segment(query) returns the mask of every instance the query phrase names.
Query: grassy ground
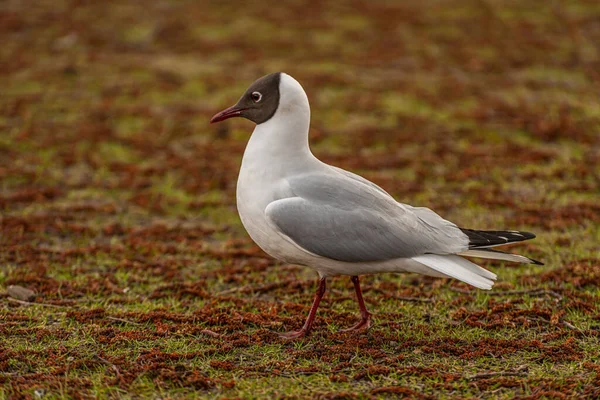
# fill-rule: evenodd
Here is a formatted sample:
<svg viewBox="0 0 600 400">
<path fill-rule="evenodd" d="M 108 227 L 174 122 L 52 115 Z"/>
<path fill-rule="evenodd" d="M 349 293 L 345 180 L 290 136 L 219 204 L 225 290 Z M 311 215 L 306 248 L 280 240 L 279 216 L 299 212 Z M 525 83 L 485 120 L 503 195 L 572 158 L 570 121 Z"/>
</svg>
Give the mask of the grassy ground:
<svg viewBox="0 0 600 400">
<path fill-rule="evenodd" d="M 0 4 L 0 287 L 0 397 L 11 398 L 390 398 L 598 398 L 600 394 L 600 45 L 600 3 L 596 0 L 563 1 L 427 0 L 418 2 L 346 1 L 325 6 L 319 2 L 226 2 L 8 1 Z M 365 175 L 404 202 L 431 207 L 445 217 L 469 228 L 510 228 L 534 231 L 539 238 L 513 249 L 547 263 L 541 266 L 481 262 L 500 276 L 493 292 L 476 291 L 458 282 L 411 275 L 386 275 L 363 277 L 366 302 L 376 317 L 370 333 L 336 333 L 358 318 L 353 292 L 348 278 L 335 278 L 320 310 L 312 337 L 286 342 L 273 333 L 300 328 L 312 299 L 317 274 L 306 268 L 278 263 L 261 252 L 244 232 L 235 210 L 235 184 L 239 162 L 253 124 L 239 120 L 213 127 L 207 124 L 211 114 L 235 102 L 247 85 L 262 74 L 279 70 L 289 72 L 306 87 L 313 109 L 311 140 L 315 154 L 325 161 Z M 36 296 L 28 298 L 8 291 L 12 284 L 35 290 Z"/>
</svg>

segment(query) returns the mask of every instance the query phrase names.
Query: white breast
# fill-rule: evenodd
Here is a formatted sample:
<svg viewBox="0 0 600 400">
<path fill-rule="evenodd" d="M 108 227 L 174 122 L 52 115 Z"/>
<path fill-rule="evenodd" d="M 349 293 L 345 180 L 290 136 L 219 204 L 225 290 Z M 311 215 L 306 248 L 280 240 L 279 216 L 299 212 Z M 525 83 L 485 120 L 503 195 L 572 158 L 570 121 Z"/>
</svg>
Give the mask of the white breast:
<svg viewBox="0 0 600 400">
<path fill-rule="evenodd" d="M 285 177 L 289 176 L 291 170 L 297 170 L 295 160 L 300 155 L 317 161 L 311 154 L 300 151 L 292 155 L 277 150 L 278 140 L 273 138 L 281 128 L 278 124 L 269 121 L 256 127 L 244 153 L 240 172 L 237 184 L 237 207 L 242 223 L 251 237 L 265 252 L 278 259 L 287 262 L 305 264 L 307 254 L 284 238 L 268 221 L 265 215 L 265 208 L 273 201 L 294 196 L 287 185 Z M 300 164 L 308 166 L 314 164 L 305 160 Z"/>
</svg>

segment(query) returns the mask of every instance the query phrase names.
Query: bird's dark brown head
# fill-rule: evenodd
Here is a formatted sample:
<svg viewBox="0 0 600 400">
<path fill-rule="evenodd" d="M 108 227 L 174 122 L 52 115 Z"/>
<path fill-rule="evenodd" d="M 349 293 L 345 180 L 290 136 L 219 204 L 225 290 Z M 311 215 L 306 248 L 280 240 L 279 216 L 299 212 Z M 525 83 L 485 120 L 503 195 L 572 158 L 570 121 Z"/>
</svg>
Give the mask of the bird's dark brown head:
<svg viewBox="0 0 600 400">
<path fill-rule="evenodd" d="M 282 73 L 278 72 L 264 76 L 252 83 L 236 104 L 216 114 L 211 118 L 210 123 L 218 122 L 233 117 L 244 117 L 258 124 L 268 121 L 275 113 L 279 105 L 280 96 L 279 87 Z"/>
</svg>

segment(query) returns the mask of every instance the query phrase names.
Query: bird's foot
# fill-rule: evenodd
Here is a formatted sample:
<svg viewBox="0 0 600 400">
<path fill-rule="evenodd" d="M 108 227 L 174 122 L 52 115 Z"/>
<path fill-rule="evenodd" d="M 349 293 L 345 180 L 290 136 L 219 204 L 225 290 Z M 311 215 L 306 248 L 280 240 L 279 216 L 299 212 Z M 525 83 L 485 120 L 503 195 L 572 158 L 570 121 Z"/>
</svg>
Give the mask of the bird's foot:
<svg viewBox="0 0 600 400">
<path fill-rule="evenodd" d="M 304 328 L 297 331 L 293 331 L 282 333 L 278 333 L 278 336 L 283 339 L 289 339 L 287 340 L 301 338 L 307 336 L 309 336 L 308 335 L 310 331 Z"/>
<path fill-rule="evenodd" d="M 359 322 L 349 328 L 341 330 L 339 331 L 341 332 L 362 331 L 368 331 L 372 325 L 371 320 L 371 315 L 370 313 L 365 316 L 363 316 Z"/>
</svg>

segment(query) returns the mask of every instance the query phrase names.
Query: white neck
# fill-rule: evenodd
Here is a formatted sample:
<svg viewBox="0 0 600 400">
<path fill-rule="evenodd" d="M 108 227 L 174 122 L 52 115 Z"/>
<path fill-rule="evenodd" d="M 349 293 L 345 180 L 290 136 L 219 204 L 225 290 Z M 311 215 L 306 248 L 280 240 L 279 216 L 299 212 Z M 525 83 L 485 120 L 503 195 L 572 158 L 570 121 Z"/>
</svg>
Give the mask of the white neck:
<svg viewBox="0 0 600 400">
<path fill-rule="evenodd" d="M 307 96 L 300 84 L 290 76 L 282 73 L 280 84 L 280 100 L 278 108 L 273 116 L 267 121 L 256 126 L 249 141 L 244 154 L 243 165 L 249 163 L 259 163 L 269 168 L 284 169 L 289 165 L 296 164 L 301 160 L 306 164 L 306 160 L 316 160 L 309 148 L 308 138 L 310 119 L 310 109 Z"/>
</svg>

